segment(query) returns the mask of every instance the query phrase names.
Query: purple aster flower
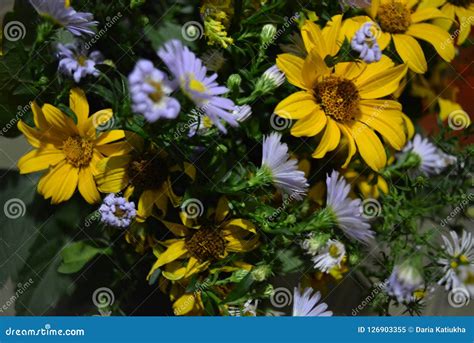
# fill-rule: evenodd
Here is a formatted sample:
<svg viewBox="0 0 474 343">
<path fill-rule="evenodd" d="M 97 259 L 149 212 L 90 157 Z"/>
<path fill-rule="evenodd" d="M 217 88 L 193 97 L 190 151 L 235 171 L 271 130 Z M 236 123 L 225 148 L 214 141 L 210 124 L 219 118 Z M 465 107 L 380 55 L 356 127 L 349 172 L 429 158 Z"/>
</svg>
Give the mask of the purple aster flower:
<svg viewBox="0 0 474 343">
<path fill-rule="evenodd" d="M 440 150 L 427 139 L 418 134 L 416 134 L 412 141 L 408 142 L 403 150 L 403 154 L 399 155 L 400 157 L 410 153 L 416 155 L 419 160 L 419 164 L 416 173 L 420 172 L 427 176 L 439 174 L 448 166 L 453 164 L 457 161 L 456 157 L 447 154 Z"/>
<path fill-rule="evenodd" d="M 318 303 L 321 299 L 321 293 L 318 291 L 314 292 L 312 288 L 306 288 L 302 291 L 298 290 L 300 289 L 296 287 L 294 288 L 293 305 L 293 316 L 331 316 L 333 315 L 332 311 L 326 311 L 328 307 L 326 303 L 320 303 L 318 306 Z"/>
<path fill-rule="evenodd" d="M 93 20 L 93 15 L 90 13 L 78 12 L 71 7 L 66 5 L 65 0 L 30 0 L 30 2 L 35 9 L 40 15 L 51 19 L 55 22 L 64 27 L 74 35 L 79 37 L 83 34 L 89 35 L 93 35 L 98 22 Z"/>
<path fill-rule="evenodd" d="M 164 61 L 168 68 L 174 76 L 180 88 L 212 121 L 222 132 L 227 133 L 226 129 L 221 121 L 222 120 L 233 126 L 239 126 L 232 112 L 236 106 L 232 100 L 219 96 L 228 92 L 227 88 L 223 86 L 219 86 L 215 81 L 217 78 L 217 73 L 207 77 L 207 69 L 199 58 L 178 40 L 170 40 L 158 52 L 159 57 Z"/>
<path fill-rule="evenodd" d="M 423 278 L 419 270 L 408 262 L 398 266 L 395 266 L 387 282 L 386 286 L 386 290 L 389 295 L 395 297 L 399 303 L 405 302 L 406 303 L 412 302 L 416 300 L 414 293 L 416 291 L 423 287 Z"/>
<path fill-rule="evenodd" d="M 366 244 L 374 237 L 374 232 L 370 230 L 370 226 L 367 218 L 363 217 L 361 211 L 361 199 L 356 199 L 354 200 L 348 197 L 350 189 L 350 185 L 345 181 L 343 177 L 339 178 L 339 174 L 337 171 L 333 171 L 331 175 L 328 175 L 326 180 L 327 188 L 327 207 L 331 209 L 335 217 L 337 225 L 341 228 L 346 235 L 351 238 Z"/>
<path fill-rule="evenodd" d="M 128 202 L 125 198 L 116 196 L 113 194 L 108 194 L 104 199 L 102 204 L 99 209 L 101 216 L 101 221 L 106 224 L 113 227 L 120 228 L 127 228 L 135 217 L 136 215 L 136 211 L 134 202 Z"/>
<path fill-rule="evenodd" d="M 282 192 L 297 200 L 302 200 L 304 194 L 307 192 L 308 184 L 303 171 L 298 170 L 297 160 L 293 159 L 289 159 L 288 148 L 287 144 L 281 142 L 281 135 L 277 133 L 273 133 L 263 139 L 262 160 L 261 169 L 265 172 L 269 173 L 276 188 Z"/>
<path fill-rule="evenodd" d="M 175 88 L 163 72 L 154 67 L 153 63 L 148 60 L 139 60 L 136 64 L 134 69 L 128 77 L 131 96 L 133 102 L 132 107 L 134 112 L 143 114 L 148 122 L 154 122 L 161 118 L 172 119 L 176 118 L 180 111 L 180 105 L 177 100 L 169 96 Z"/>
<path fill-rule="evenodd" d="M 372 22 L 367 22 L 357 31 L 352 39 L 351 44 L 352 49 L 360 53 L 360 59 L 367 63 L 371 63 L 376 62 L 381 60 L 382 54 L 379 44 L 377 42 L 375 35 L 375 30 L 376 24 Z"/>
<path fill-rule="evenodd" d="M 88 55 L 87 51 L 83 47 L 76 44 L 67 44 L 69 45 L 58 44 L 58 55 L 60 59 L 58 70 L 64 74 L 72 77 L 76 83 L 79 83 L 82 78 L 88 75 L 92 75 L 96 77 L 99 75 L 99 71 L 95 67 L 96 64 L 103 62 L 103 56 L 99 51 L 95 51 Z"/>
<path fill-rule="evenodd" d="M 235 107 L 232 113 L 238 122 L 243 122 L 249 118 L 252 113 L 252 110 L 250 106 L 248 105 L 244 105 L 242 106 L 235 106 Z"/>
</svg>

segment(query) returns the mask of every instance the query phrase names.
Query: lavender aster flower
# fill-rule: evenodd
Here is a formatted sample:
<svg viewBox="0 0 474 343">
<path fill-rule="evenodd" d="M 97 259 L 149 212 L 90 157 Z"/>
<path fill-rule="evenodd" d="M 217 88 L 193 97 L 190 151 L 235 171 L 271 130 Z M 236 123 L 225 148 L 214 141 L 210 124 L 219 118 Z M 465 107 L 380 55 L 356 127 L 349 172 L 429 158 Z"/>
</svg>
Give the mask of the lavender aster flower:
<svg viewBox="0 0 474 343">
<path fill-rule="evenodd" d="M 67 44 L 69 45 L 58 44 L 58 55 L 60 59 L 58 70 L 64 74 L 72 77 L 76 83 L 79 83 L 82 78 L 88 75 L 99 76 L 99 72 L 95 67 L 96 64 L 103 62 L 103 55 L 98 51 L 94 51 L 88 55 L 87 51 L 83 47 L 76 44 Z"/>
<path fill-rule="evenodd" d="M 455 231 L 450 231 L 451 240 L 447 237 L 443 235 L 442 236 L 444 243 L 443 247 L 447 256 L 438 260 L 438 263 L 441 267 L 444 274 L 437 284 L 444 284 L 447 291 L 461 286 L 462 282 L 459 276 L 460 267 L 467 266 L 474 267 L 474 239 L 471 233 L 464 230 L 460 238 Z"/>
<path fill-rule="evenodd" d="M 360 53 L 360 59 L 367 63 L 371 63 L 379 61 L 382 57 L 382 53 L 379 44 L 378 45 L 374 32 L 375 23 L 371 22 L 367 22 L 357 31 L 352 39 L 351 44 L 352 49 Z"/>
<path fill-rule="evenodd" d="M 387 282 L 386 289 L 387 293 L 391 296 L 395 297 L 399 303 L 405 302 L 406 303 L 412 302 L 416 300 L 414 293 L 422 287 L 423 287 L 423 278 L 419 270 L 408 262 L 395 266 Z"/>
<path fill-rule="evenodd" d="M 177 100 L 169 96 L 174 89 L 173 84 L 169 81 L 164 73 L 154 67 L 153 63 L 148 60 L 139 60 L 136 64 L 134 69 L 128 77 L 131 96 L 133 102 L 132 107 L 133 111 L 144 115 L 145 119 L 149 122 L 154 122 L 161 118 L 173 119 L 178 116 L 180 109 L 180 105 Z"/>
<path fill-rule="evenodd" d="M 243 122 L 249 118 L 252 113 L 252 110 L 250 106 L 248 105 L 244 105 L 242 106 L 235 106 L 234 110 L 232 112 L 238 122 Z"/>
<path fill-rule="evenodd" d="M 317 291 L 313 294 L 313 288 L 306 288 L 302 291 L 299 291 L 299 288 L 295 287 L 294 289 L 293 302 L 293 316 L 332 316 L 332 311 L 326 311 L 327 307 L 328 307 L 326 303 L 322 303 L 318 304 L 321 298 L 321 295 L 319 291 Z"/>
<path fill-rule="evenodd" d="M 101 215 L 101 221 L 107 225 L 119 228 L 127 228 L 135 217 L 136 215 L 136 211 L 134 202 L 128 202 L 124 197 L 118 197 L 113 194 L 109 194 L 104 198 L 103 203 L 100 207 L 99 211 Z"/>
<path fill-rule="evenodd" d="M 339 180 L 339 175 L 337 171 L 333 171 L 332 174 L 327 176 L 326 182 L 327 186 L 327 207 L 330 208 L 335 216 L 337 224 L 347 236 L 351 238 L 366 244 L 374 237 L 374 232 L 370 230 L 370 226 L 367 221 L 369 220 L 361 215 L 361 200 L 357 199 L 353 200 L 348 197 L 350 186 L 342 177 Z"/>
<path fill-rule="evenodd" d="M 170 40 L 158 52 L 159 57 L 163 60 L 175 78 L 180 88 L 212 121 L 222 132 L 227 133 L 226 129 L 221 121 L 222 120 L 233 126 L 238 126 L 238 122 L 232 113 L 235 107 L 234 103 L 229 99 L 219 96 L 228 92 L 228 88 L 218 85 L 215 81 L 217 78 L 217 73 L 207 77 L 207 69 L 201 60 L 178 40 Z"/>
<path fill-rule="evenodd" d="M 456 162 L 456 158 L 447 154 L 440 150 L 427 139 L 418 134 L 416 134 L 412 141 L 408 142 L 403 151 L 402 157 L 403 156 L 409 153 L 413 154 L 418 157 L 419 160 L 418 171 L 428 176 L 431 175 L 435 175 L 440 173 L 448 166 Z"/>
<path fill-rule="evenodd" d="M 257 83 L 256 88 L 259 88 L 258 84 L 260 80 L 265 85 L 263 86 L 267 88 L 270 90 L 277 88 L 282 85 L 285 81 L 285 74 L 275 65 L 273 65 L 273 66 L 267 69 L 263 74 L 261 78 Z"/>
<path fill-rule="evenodd" d="M 308 184 L 303 171 L 298 170 L 297 160 L 293 159 L 289 159 L 288 148 L 287 144 L 281 142 L 281 135 L 277 133 L 273 133 L 263 139 L 263 152 L 261 168 L 264 172 L 268 172 L 271 176 L 273 182 L 276 188 L 282 192 L 289 195 L 297 200 L 301 200 L 303 195 L 307 192 Z"/>
<path fill-rule="evenodd" d="M 30 0 L 30 2 L 35 9 L 40 15 L 51 19 L 55 22 L 64 27 L 74 35 L 79 37 L 83 34 L 89 35 L 93 35 L 98 22 L 93 20 L 93 15 L 90 13 L 78 12 L 71 7 L 66 5 L 65 0 Z"/>
</svg>

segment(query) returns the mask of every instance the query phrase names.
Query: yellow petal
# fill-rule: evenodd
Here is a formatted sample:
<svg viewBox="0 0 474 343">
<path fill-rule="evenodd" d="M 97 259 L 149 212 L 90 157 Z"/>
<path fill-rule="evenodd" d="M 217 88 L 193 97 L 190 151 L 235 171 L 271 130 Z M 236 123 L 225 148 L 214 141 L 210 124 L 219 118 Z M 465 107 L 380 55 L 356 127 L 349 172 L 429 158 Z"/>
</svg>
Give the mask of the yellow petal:
<svg viewBox="0 0 474 343">
<path fill-rule="evenodd" d="M 330 74 L 331 70 L 332 69 L 328 68 L 322 57 L 319 55 L 317 50 L 313 48 L 313 50 L 309 52 L 304 62 L 302 73 L 302 77 L 304 81 L 304 83 L 308 89 L 313 89 L 315 84 L 320 77 Z"/>
<path fill-rule="evenodd" d="M 166 265 L 166 269 L 162 271 L 162 275 L 167 279 L 172 281 L 176 281 L 181 279 L 185 276 L 186 272 L 186 267 L 182 265 L 182 263 L 178 261 L 174 261 Z"/>
<path fill-rule="evenodd" d="M 96 129 L 103 127 L 107 127 L 111 124 L 109 122 L 113 117 L 113 113 L 112 109 L 104 109 L 95 113 L 90 117 L 88 119 L 83 128 L 86 135 L 92 139 L 96 139 Z"/>
<path fill-rule="evenodd" d="M 338 126 L 341 131 L 346 139 L 346 143 L 348 151 L 348 155 L 346 160 L 342 166 L 342 168 L 346 168 L 349 164 L 352 158 L 356 152 L 357 150 L 356 145 L 351 133 L 347 127 L 343 124 L 337 123 Z"/>
<path fill-rule="evenodd" d="M 290 95 L 279 103 L 275 109 L 274 113 L 281 117 L 285 119 L 300 119 L 305 117 L 317 109 L 318 107 L 312 94 L 308 92 L 304 91 L 300 91 Z"/>
<path fill-rule="evenodd" d="M 374 75 L 374 76 L 364 81 L 359 85 L 359 89 L 360 95 L 363 99 L 369 99 L 380 98 L 391 94 L 396 91 L 399 85 L 400 81 L 407 72 L 407 65 L 398 65 L 400 66 L 393 67 Z"/>
<path fill-rule="evenodd" d="M 162 223 L 176 236 L 180 237 L 184 237 L 189 234 L 189 231 L 187 227 L 183 225 L 175 223 L 169 222 L 170 221 L 161 220 Z"/>
<path fill-rule="evenodd" d="M 47 199 L 51 198 L 51 203 L 56 204 L 70 199 L 76 188 L 78 180 L 78 169 L 63 161 L 44 175 L 41 178 L 38 184 L 38 192 L 44 196 Z"/>
<path fill-rule="evenodd" d="M 440 109 L 439 118 L 443 121 L 447 119 L 450 113 L 457 111 L 463 111 L 462 107 L 457 103 L 449 100 L 448 99 L 444 99 L 439 97 L 438 102 Z"/>
<path fill-rule="evenodd" d="M 215 218 L 216 222 L 220 223 L 221 222 L 227 217 L 230 211 L 228 200 L 226 197 L 223 196 L 219 198 L 216 210 Z"/>
<path fill-rule="evenodd" d="M 326 129 L 320 143 L 317 148 L 312 155 L 313 158 L 321 158 L 325 156 L 327 152 L 334 150 L 339 144 L 341 133 L 335 121 L 328 117 L 327 122 Z"/>
<path fill-rule="evenodd" d="M 405 124 L 406 131 L 408 140 L 412 139 L 415 133 L 415 129 L 413 124 L 411 120 L 408 116 L 403 113 L 402 114 L 402 118 Z"/>
<path fill-rule="evenodd" d="M 138 219 L 143 220 L 149 217 L 152 213 L 153 208 L 155 199 L 155 195 L 156 195 L 154 190 L 146 190 L 144 191 L 143 191 L 139 198 L 138 206 L 137 211 L 137 215 Z"/>
<path fill-rule="evenodd" d="M 47 122 L 45 118 L 42 110 L 34 100 L 31 104 L 33 114 L 34 118 L 35 127 L 41 130 L 47 130 L 50 126 Z"/>
<path fill-rule="evenodd" d="M 361 156 L 368 166 L 372 168 L 373 170 L 378 171 L 386 165 L 386 155 L 385 150 L 380 140 L 370 128 L 364 124 L 358 122 L 354 122 L 350 129 L 350 130 L 355 141 L 359 152 Z"/>
<path fill-rule="evenodd" d="M 402 111 L 402 105 L 398 101 L 386 99 L 370 99 L 366 100 L 361 100 L 360 102 L 360 106 L 362 111 L 370 111 L 379 112 L 385 110 Z"/>
<path fill-rule="evenodd" d="M 188 314 L 193 311 L 198 311 L 203 309 L 203 306 L 199 298 L 199 292 L 188 294 L 184 294 L 173 303 L 173 310 L 175 315 L 184 315 Z"/>
<path fill-rule="evenodd" d="M 77 125 L 83 134 L 85 134 L 85 131 L 82 131 L 89 115 L 89 105 L 87 100 L 85 94 L 82 89 L 78 88 L 73 88 L 70 92 L 70 106 L 71 110 L 75 113 L 77 120 Z"/>
<path fill-rule="evenodd" d="M 93 204 L 99 202 L 101 198 L 99 193 L 95 182 L 93 176 L 91 167 L 86 168 L 81 168 L 79 172 L 78 188 L 80 193 L 83 197 L 89 204 Z"/>
<path fill-rule="evenodd" d="M 47 169 L 51 166 L 54 166 L 63 160 L 65 157 L 62 151 L 52 148 L 47 149 L 41 148 L 43 149 L 35 149 L 26 154 L 19 159 L 18 163 L 18 167 L 21 174 L 25 174 L 39 171 Z"/>
<path fill-rule="evenodd" d="M 115 157 L 105 158 L 98 162 L 96 167 L 100 173 L 96 177 L 97 184 L 100 191 L 104 193 L 116 193 L 122 190 L 127 186 L 129 182 L 128 173 L 128 165 L 130 161 L 130 156 L 113 156 Z"/>
<path fill-rule="evenodd" d="M 184 239 L 181 239 L 176 241 L 167 248 L 164 252 L 159 255 L 158 259 L 153 266 L 150 275 L 154 271 L 162 266 L 178 259 L 187 253 L 186 245 Z"/>
<path fill-rule="evenodd" d="M 47 123 L 54 128 L 56 132 L 60 133 L 63 136 L 70 136 L 77 135 L 78 131 L 76 126 L 73 120 L 65 115 L 61 110 L 49 104 L 45 104 L 42 108 L 42 111 L 45 117 Z"/>
<path fill-rule="evenodd" d="M 393 36 L 395 47 L 398 53 L 402 59 L 408 66 L 412 70 L 417 73 L 424 74 L 427 70 L 427 63 L 422 49 L 418 42 L 413 37 L 403 34 L 394 34 Z"/>
<path fill-rule="evenodd" d="M 254 236 L 252 239 L 248 240 L 239 239 L 235 237 L 231 236 L 227 236 L 225 237 L 228 242 L 226 248 L 227 252 L 246 252 L 250 251 L 254 249 L 258 246 L 259 243 L 258 236 Z"/>
<path fill-rule="evenodd" d="M 459 45 L 463 44 L 464 42 L 469 36 L 471 32 L 471 27 L 474 22 L 474 8 L 473 4 L 470 5 L 472 6 L 468 9 L 461 7 L 456 9 L 455 11 L 458 17 L 459 23 L 459 30 L 460 30 L 457 43 Z"/>
<path fill-rule="evenodd" d="M 236 227 L 256 234 L 256 229 L 253 223 L 247 220 L 243 219 L 233 219 L 224 223 L 223 228 L 226 229 L 234 227 Z"/>
<path fill-rule="evenodd" d="M 299 120 L 295 123 L 291 129 L 291 134 L 297 137 L 308 136 L 308 137 L 317 135 L 325 127 L 327 120 L 327 118 L 325 114 L 322 110 L 318 108 L 309 115 L 304 118 Z"/>
<path fill-rule="evenodd" d="M 281 54 L 277 56 L 276 64 L 281 71 L 283 71 L 288 81 L 292 84 L 302 89 L 306 89 L 306 87 L 303 83 L 302 76 L 302 72 L 304 61 L 302 58 L 293 55 L 288 53 L 284 54 Z"/>
<path fill-rule="evenodd" d="M 355 78 L 356 85 L 360 85 L 367 80 L 395 66 L 395 64 L 390 58 L 385 55 L 382 55 L 381 60 L 376 63 L 367 64 L 363 63 L 358 63 L 360 72 L 357 78 Z M 357 63 L 352 62 L 353 65 Z"/>
<path fill-rule="evenodd" d="M 97 138 L 94 142 L 95 145 L 102 145 L 118 140 L 125 138 L 125 131 L 121 130 L 110 130 L 112 131 L 108 131 L 100 133 Z"/>
<path fill-rule="evenodd" d="M 438 9 L 433 7 L 426 7 L 428 8 L 418 9 L 413 13 L 411 15 L 411 19 L 413 23 L 418 23 L 424 21 L 426 21 L 437 18 L 442 18 L 442 17 L 446 18 L 446 15 Z"/>
<path fill-rule="evenodd" d="M 122 141 L 118 142 L 112 143 L 96 146 L 96 149 L 101 153 L 106 156 L 111 156 L 124 155 L 128 153 L 133 150 L 133 147 L 129 142 L 125 141 Z"/>
<path fill-rule="evenodd" d="M 450 37 L 449 33 L 438 27 L 434 25 L 425 23 L 418 23 L 410 26 L 406 33 L 407 34 L 426 41 L 432 45 L 440 56 L 446 61 L 449 62 L 453 59 L 455 55 L 455 51 L 453 43 Z"/>
<path fill-rule="evenodd" d="M 379 112 L 364 112 L 360 115 L 359 120 L 372 128 L 381 134 L 388 142 L 391 146 L 397 150 L 401 150 L 406 142 L 406 137 L 403 128 L 403 122 L 401 118 L 401 111 L 400 114 L 400 120 L 396 121 L 391 118 L 388 120 L 384 116 L 384 111 Z"/>
<path fill-rule="evenodd" d="M 325 40 L 328 51 L 327 51 L 330 56 L 335 56 L 338 52 L 342 43 L 340 40 L 340 34 L 342 15 L 336 15 L 331 18 L 331 20 L 327 22 L 326 26 L 323 28 L 322 33 L 324 40 Z M 323 59 L 326 55 L 322 55 Z"/>
<path fill-rule="evenodd" d="M 323 58 L 328 54 L 328 50 L 326 46 L 326 43 L 323 37 L 322 32 L 318 25 L 317 25 L 311 21 L 307 20 L 304 24 L 301 29 L 301 33 L 305 47 L 308 53 L 314 49 L 316 49 Z"/>
</svg>

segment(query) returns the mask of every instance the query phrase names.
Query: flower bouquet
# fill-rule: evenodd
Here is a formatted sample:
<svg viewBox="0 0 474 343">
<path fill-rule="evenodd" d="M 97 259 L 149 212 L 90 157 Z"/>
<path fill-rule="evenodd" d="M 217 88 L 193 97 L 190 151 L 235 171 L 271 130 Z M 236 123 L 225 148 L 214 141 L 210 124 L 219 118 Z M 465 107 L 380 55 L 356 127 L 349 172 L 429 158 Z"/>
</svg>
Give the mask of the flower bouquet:
<svg viewBox="0 0 474 343">
<path fill-rule="evenodd" d="M 278 316 L 377 315 L 423 314 L 435 298 L 449 302 L 439 313 L 466 306 L 474 295 L 474 239 L 467 225 L 472 221 L 472 128 L 468 112 L 474 108 L 461 89 L 467 83 L 472 91 L 473 74 L 458 66 L 472 42 L 469 37 L 474 18 L 474 2 L 467 0 L 279 1 L 222 0 L 184 1 L 119 0 L 115 1 L 9 0 L 2 4 L 2 39 L 0 108 L 2 165 L 1 202 L 4 210 L 0 227 L 2 265 L 0 283 L 5 304 L 0 310 L 4 314 Z M 336 301 L 342 297 L 349 299 L 344 305 Z"/>
</svg>

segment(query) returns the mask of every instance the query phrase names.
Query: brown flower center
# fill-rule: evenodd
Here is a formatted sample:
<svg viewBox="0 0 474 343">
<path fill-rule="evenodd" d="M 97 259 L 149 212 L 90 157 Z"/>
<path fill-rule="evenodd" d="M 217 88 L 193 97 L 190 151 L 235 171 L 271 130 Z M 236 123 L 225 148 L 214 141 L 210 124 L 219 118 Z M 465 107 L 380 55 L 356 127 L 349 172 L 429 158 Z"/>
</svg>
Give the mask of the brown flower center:
<svg viewBox="0 0 474 343">
<path fill-rule="evenodd" d="M 148 83 L 155 88 L 155 92 L 151 93 L 149 96 L 153 102 L 158 103 L 156 102 L 160 102 L 164 94 L 161 83 L 153 81 L 149 81 Z"/>
<path fill-rule="evenodd" d="M 393 1 L 391 3 L 387 3 L 380 6 L 377 14 L 377 18 L 379 23 L 381 27 L 384 32 L 393 33 L 405 33 L 411 24 L 411 13 L 409 9 L 403 4 L 399 2 Z"/>
<path fill-rule="evenodd" d="M 195 231 L 190 238 L 187 238 L 185 242 L 187 250 L 189 251 L 190 255 L 202 262 L 207 261 L 213 261 L 222 258 L 225 252 L 226 244 L 224 239 L 218 229 L 210 228 L 202 228 Z"/>
<path fill-rule="evenodd" d="M 467 8 L 472 4 L 474 3 L 474 0 L 448 0 L 448 3 L 450 3 L 456 6 Z"/>
<path fill-rule="evenodd" d="M 77 168 L 84 167 L 89 165 L 93 155 L 93 144 L 86 139 L 79 136 L 73 137 L 68 137 L 63 143 L 62 149 L 66 157 L 66 161 L 70 164 Z"/>
<path fill-rule="evenodd" d="M 128 168 L 128 174 L 131 184 L 140 190 L 155 189 L 159 189 L 162 185 L 166 178 L 167 172 L 167 165 L 162 159 L 156 156 L 155 157 L 150 154 L 145 154 L 145 155 L 137 159 L 131 161 Z"/>
<path fill-rule="evenodd" d="M 330 115 L 333 119 L 344 122 L 355 119 L 360 114 L 359 105 L 360 96 L 356 86 L 352 81 L 343 78 L 332 76 L 330 76 L 325 78 L 314 87 L 314 93 L 316 100 L 321 106 L 327 115 Z"/>
</svg>

